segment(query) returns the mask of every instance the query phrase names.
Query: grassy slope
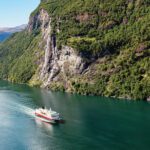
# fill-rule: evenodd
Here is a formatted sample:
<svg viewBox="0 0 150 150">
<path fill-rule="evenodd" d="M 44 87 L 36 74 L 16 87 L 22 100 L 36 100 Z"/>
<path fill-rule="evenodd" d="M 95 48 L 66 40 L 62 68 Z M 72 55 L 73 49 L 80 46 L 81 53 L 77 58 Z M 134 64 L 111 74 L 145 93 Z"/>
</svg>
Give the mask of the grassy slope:
<svg viewBox="0 0 150 150">
<path fill-rule="evenodd" d="M 150 4 L 149 0 L 104 0 L 51 0 L 43 1 L 39 6 L 32 14 L 32 15 L 36 14 L 41 8 L 45 8 L 53 18 L 53 31 L 57 38 L 57 44 L 60 49 L 62 44 L 64 44 L 72 46 L 79 53 L 84 57 L 87 62 L 91 62 L 91 59 L 96 59 L 90 66 L 88 71 L 82 75 L 74 77 L 67 76 L 71 83 L 69 87 L 71 91 L 83 94 L 91 94 L 122 97 L 138 99 L 144 99 L 150 96 L 150 28 Z M 22 32 L 23 33 L 16 34 L 4 43 L 0 45 L 0 78 L 7 78 L 13 81 L 20 82 L 28 82 L 35 72 L 37 68 L 36 63 L 37 58 L 35 54 L 39 51 L 37 44 L 39 41 L 39 35 L 29 34 Z M 57 85 L 64 83 L 54 83 L 52 88 L 60 88 Z M 56 28 L 60 28 L 60 34 L 56 33 Z"/>
</svg>

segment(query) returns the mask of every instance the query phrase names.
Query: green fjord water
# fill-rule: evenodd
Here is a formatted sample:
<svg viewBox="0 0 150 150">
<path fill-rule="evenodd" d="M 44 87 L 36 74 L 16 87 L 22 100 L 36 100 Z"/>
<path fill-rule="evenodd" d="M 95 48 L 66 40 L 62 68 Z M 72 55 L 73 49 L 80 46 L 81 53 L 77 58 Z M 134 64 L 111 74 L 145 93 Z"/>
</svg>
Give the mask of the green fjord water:
<svg viewBox="0 0 150 150">
<path fill-rule="evenodd" d="M 107 98 L 75 95 L 57 92 L 52 92 L 45 90 L 36 88 L 32 88 L 25 85 L 12 84 L 5 81 L 0 81 L 0 150 L 101 150 L 146 150 L 150 150 L 150 104 L 145 102 L 141 102 L 117 100 Z M 50 107 L 60 113 L 66 121 L 65 124 L 53 125 L 42 122 L 34 117 L 33 110 L 43 105 Z"/>
</svg>

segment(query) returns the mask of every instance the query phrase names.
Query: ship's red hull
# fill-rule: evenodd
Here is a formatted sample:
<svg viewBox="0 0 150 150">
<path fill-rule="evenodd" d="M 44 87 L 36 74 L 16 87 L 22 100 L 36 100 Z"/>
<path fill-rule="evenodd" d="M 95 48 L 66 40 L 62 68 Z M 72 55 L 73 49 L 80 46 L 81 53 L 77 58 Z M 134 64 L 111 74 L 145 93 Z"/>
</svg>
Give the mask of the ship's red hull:
<svg viewBox="0 0 150 150">
<path fill-rule="evenodd" d="M 42 120 L 43 122 L 52 123 L 61 123 L 61 120 L 51 118 L 39 113 L 36 113 L 35 111 L 35 116 L 36 116 Z"/>
<path fill-rule="evenodd" d="M 55 120 L 51 118 L 41 114 L 35 112 L 35 115 L 39 117 L 43 118 L 49 121 L 53 120 Z"/>
</svg>

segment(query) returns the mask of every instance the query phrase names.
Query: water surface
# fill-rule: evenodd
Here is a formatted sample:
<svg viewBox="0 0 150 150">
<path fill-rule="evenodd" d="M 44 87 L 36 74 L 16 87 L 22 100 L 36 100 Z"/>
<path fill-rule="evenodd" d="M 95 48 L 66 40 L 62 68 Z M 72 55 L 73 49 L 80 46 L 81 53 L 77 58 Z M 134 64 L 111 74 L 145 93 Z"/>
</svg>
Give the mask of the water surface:
<svg viewBox="0 0 150 150">
<path fill-rule="evenodd" d="M 140 102 L 120 100 L 99 97 L 85 96 L 74 95 L 57 92 L 52 92 L 45 90 L 36 88 L 32 88 L 25 85 L 12 84 L 5 81 L 0 81 L 0 150 L 101 150 L 146 150 L 150 150 L 150 104 L 145 102 Z M 60 113 L 66 121 L 66 124 L 53 125 L 42 122 L 34 117 L 34 109 L 44 105 L 48 108 L 50 107 Z"/>
</svg>

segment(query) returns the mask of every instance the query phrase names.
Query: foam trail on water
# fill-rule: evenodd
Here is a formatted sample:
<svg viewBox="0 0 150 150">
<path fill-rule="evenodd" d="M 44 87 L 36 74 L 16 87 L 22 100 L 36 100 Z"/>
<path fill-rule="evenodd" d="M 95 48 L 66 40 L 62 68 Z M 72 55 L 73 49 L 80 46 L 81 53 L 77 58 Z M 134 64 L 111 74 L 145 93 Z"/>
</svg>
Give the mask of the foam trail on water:
<svg viewBox="0 0 150 150">
<path fill-rule="evenodd" d="M 24 105 L 25 104 L 20 104 L 13 102 L 14 103 L 7 104 L 7 108 L 8 108 L 13 111 L 25 114 L 31 117 L 34 117 L 34 108 L 29 107 Z"/>
<path fill-rule="evenodd" d="M 18 104 L 19 109 L 21 112 L 26 114 L 30 116 L 30 117 L 34 117 L 34 109 L 33 109 L 29 107 Z"/>
</svg>

